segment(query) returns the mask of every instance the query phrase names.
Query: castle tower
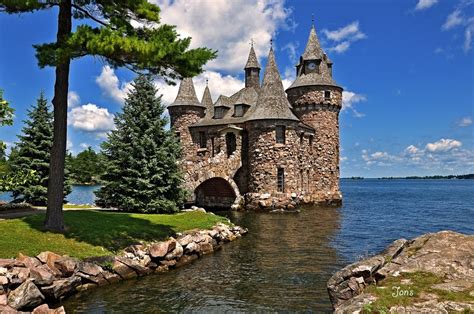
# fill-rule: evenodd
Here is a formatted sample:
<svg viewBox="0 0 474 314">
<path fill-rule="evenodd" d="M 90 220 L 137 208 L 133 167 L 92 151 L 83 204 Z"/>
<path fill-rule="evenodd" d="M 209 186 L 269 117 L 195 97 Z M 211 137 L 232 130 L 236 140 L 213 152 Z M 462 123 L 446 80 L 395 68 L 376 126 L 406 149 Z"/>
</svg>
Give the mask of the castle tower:
<svg viewBox="0 0 474 314">
<path fill-rule="evenodd" d="M 321 47 L 314 26 L 311 29 L 305 50 L 296 68 L 296 79 L 286 91 L 294 112 L 302 122 L 312 127 L 316 130 L 314 141 L 316 150 L 313 159 L 313 175 L 311 179 L 312 185 L 312 196 L 316 202 L 338 202 L 341 198 L 339 187 L 339 112 L 342 107 L 342 88 L 332 79 L 332 68 L 333 64 Z"/>
<path fill-rule="evenodd" d="M 201 102 L 201 105 L 206 107 L 206 115 L 210 115 L 212 118 L 213 114 L 213 103 L 211 94 L 208 85 L 207 81 L 206 80 L 206 85 Z"/>
<path fill-rule="evenodd" d="M 248 132 L 249 158 L 249 191 L 253 193 L 268 194 L 272 197 L 266 200 L 270 203 L 262 206 L 271 207 L 272 203 L 280 198 L 288 198 L 291 193 L 297 192 L 297 157 L 287 153 L 294 150 L 293 144 L 299 144 L 297 129 L 300 122 L 293 113 L 285 93 L 279 72 L 275 60 L 273 49 L 270 49 L 268 57 L 263 80 L 258 99 L 254 109 L 246 123 L 246 128 Z M 247 199 L 247 205 L 252 204 L 253 200 Z"/>
<path fill-rule="evenodd" d="M 253 43 L 252 43 L 247 62 L 244 69 L 245 71 L 245 87 L 250 87 L 259 88 L 260 86 L 260 66 L 255 52 L 253 47 Z"/>
<path fill-rule="evenodd" d="M 177 97 L 174 102 L 168 106 L 168 109 L 170 116 L 171 127 L 179 139 L 183 150 L 185 160 L 193 160 L 195 154 L 193 154 L 195 146 L 199 145 L 199 139 L 193 139 L 188 126 L 198 122 L 205 114 L 206 106 L 200 103 L 197 97 L 192 79 L 193 78 L 185 78 L 181 81 Z"/>
</svg>

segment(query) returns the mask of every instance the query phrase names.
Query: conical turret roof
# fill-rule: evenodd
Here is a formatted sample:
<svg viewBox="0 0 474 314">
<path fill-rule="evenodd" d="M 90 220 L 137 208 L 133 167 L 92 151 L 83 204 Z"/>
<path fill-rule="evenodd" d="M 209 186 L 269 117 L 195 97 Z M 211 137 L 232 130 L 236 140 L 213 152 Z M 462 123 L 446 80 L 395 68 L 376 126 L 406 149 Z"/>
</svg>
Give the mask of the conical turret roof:
<svg viewBox="0 0 474 314">
<path fill-rule="evenodd" d="M 302 57 L 305 60 L 309 60 L 322 59 L 324 53 L 322 49 L 318 38 L 316 32 L 314 25 L 311 28 L 306 47 Z"/>
<path fill-rule="evenodd" d="M 250 50 L 247 62 L 245 66 L 245 69 L 250 68 L 259 68 L 260 70 L 260 66 L 252 44 L 252 46 Z"/>
<path fill-rule="evenodd" d="M 213 104 L 212 97 L 208 85 L 206 85 L 201 102 L 201 105 L 205 106 L 207 109 L 208 110 L 212 108 Z"/>
<path fill-rule="evenodd" d="M 275 119 L 300 121 L 293 113 L 290 108 L 291 107 L 286 96 L 278 69 L 276 63 L 273 50 L 271 47 L 268 57 L 263 81 L 263 85 L 254 111 L 249 119 L 250 120 Z"/>
<path fill-rule="evenodd" d="M 183 78 L 183 80 L 181 81 L 179 89 L 178 94 L 175 100 L 169 107 L 178 106 L 190 106 L 205 107 L 199 101 L 197 97 L 192 79 L 193 78 Z"/>
</svg>

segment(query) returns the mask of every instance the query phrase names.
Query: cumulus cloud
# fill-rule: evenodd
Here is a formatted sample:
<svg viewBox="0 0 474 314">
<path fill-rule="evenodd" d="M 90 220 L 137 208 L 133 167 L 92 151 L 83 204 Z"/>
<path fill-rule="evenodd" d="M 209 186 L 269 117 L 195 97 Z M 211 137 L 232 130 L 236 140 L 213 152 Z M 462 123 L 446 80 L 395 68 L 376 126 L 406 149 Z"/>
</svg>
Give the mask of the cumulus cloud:
<svg viewBox="0 0 474 314">
<path fill-rule="evenodd" d="M 462 142 L 452 139 L 440 139 L 440 140 L 433 143 L 428 143 L 425 148 L 429 152 L 435 153 L 446 152 L 456 148 L 458 148 L 462 146 Z"/>
<path fill-rule="evenodd" d="M 405 150 L 406 153 L 410 155 L 414 155 L 420 152 L 420 149 L 413 145 L 409 145 Z"/>
<path fill-rule="evenodd" d="M 176 25 L 179 33 L 183 36 L 192 36 L 191 48 L 204 46 L 218 50 L 219 57 L 206 65 L 206 70 L 225 70 L 233 72 L 242 70 L 247 58 L 250 46 L 250 40 L 254 39 L 254 47 L 258 56 L 267 56 L 270 40 L 279 28 L 289 28 L 294 27 L 294 23 L 290 20 L 291 10 L 285 7 L 285 0 L 261 0 L 257 1 L 249 0 L 234 1 L 222 0 L 197 0 L 193 1 L 183 0 L 151 0 L 161 8 L 161 22 Z"/>
<path fill-rule="evenodd" d="M 352 112 L 354 117 L 360 118 L 365 116 L 365 114 L 358 112 L 355 107 L 355 104 L 366 101 L 367 99 L 365 95 L 354 93 L 356 92 L 348 91 L 343 91 L 342 100 L 342 111 L 350 111 Z"/>
<path fill-rule="evenodd" d="M 465 117 L 459 120 L 461 121 L 458 122 L 458 126 L 462 127 L 466 127 L 472 125 L 473 123 L 472 118 L 470 117 Z"/>
<path fill-rule="evenodd" d="M 88 132 L 106 132 L 112 130 L 114 127 L 114 120 L 113 122 L 114 115 L 105 108 L 101 108 L 94 104 L 89 103 L 72 109 L 69 113 L 68 125 L 69 124 L 75 129 Z"/>
<path fill-rule="evenodd" d="M 112 99 L 118 103 L 123 104 L 125 98 L 128 92 L 133 88 L 129 82 L 120 84 L 120 82 L 114 71 L 109 65 L 105 65 L 102 69 L 101 74 L 96 78 L 96 82 L 101 89 L 103 94 L 108 97 Z"/>
<path fill-rule="evenodd" d="M 367 35 L 361 31 L 359 25 L 359 21 L 355 21 L 347 25 L 338 29 L 332 31 L 325 29 L 321 30 L 328 40 L 333 41 L 335 45 L 327 50 L 334 51 L 337 53 L 342 53 L 346 51 L 350 48 L 351 44 L 362 39 L 367 38 Z"/>
<path fill-rule="evenodd" d="M 69 91 L 68 94 L 68 107 L 70 108 L 78 106 L 80 103 L 80 98 L 77 92 L 73 91 Z"/>
<path fill-rule="evenodd" d="M 438 0 L 418 0 L 418 2 L 415 8 L 416 11 L 424 10 L 429 8 L 433 6 L 438 3 Z"/>
</svg>

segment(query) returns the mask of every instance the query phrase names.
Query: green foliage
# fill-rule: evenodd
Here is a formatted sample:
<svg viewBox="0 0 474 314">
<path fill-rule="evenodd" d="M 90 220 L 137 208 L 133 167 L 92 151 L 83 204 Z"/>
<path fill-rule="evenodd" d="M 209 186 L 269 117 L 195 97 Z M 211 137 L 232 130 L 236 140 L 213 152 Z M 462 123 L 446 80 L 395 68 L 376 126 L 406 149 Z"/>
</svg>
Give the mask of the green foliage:
<svg viewBox="0 0 474 314">
<path fill-rule="evenodd" d="M 103 207 L 114 207 L 124 211 L 149 213 L 166 212 L 175 212 L 185 199 L 185 191 L 181 188 L 182 180 L 177 163 L 181 151 L 179 143 L 170 131 L 164 129 L 168 119 L 162 117 L 165 108 L 161 102 L 161 97 L 154 96 L 157 92 L 150 77 L 140 76 L 133 82 L 134 89 L 127 97 L 122 113 L 117 114 L 115 119 L 116 129 L 111 132 L 107 141 L 103 143 L 102 147 L 105 158 L 105 171 L 102 177 L 104 185 L 96 194 L 98 198 L 95 203 Z"/>
<path fill-rule="evenodd" d="M 146 242 L 162 240 L 179 232 L 194 229 L 208 229 L 220 222 L 226 223 L 225 219 L 220 216 L 197 212 L 182 213 L 170 215 L 137 214 L 104 212 L 85 210 L 64 211 L 65 220 L 69 228 L 64 234 L 48 232 L 43 229 L 42 222 L 45 214 L 39 214 L 19 219 L 12 219 L 0 221 L 0 230 L 9 236 L 0 236 L 0 258 L 8 258 L 15 257 L 19 252 L 33 257 L 43 251 L 52 251 L 61 255 L 67 255 L 80 258 L 109 255 L 114 254 L 132 244 L 139 242 Z"/>
<path fill-rule="evenodd" d="M 0 89 L 0 126 L 11 125 L 13 124 L 13 120 L 14 110 L 9 106 L 9 102 L 4 99 L 3 98 L 3 91 L 4 90 Z M 0 162 L 5 160 L 5 154 L 6 146 L 0 139 Z M 0 166 L 1 168 L 1 163 Z"/>
<path fill-rule="evenodd" d="M 11 187 L 14 198 L 23 200 L 34 205 L 44 206 L 47 202 L 47 191 L 49 172 L 50 152 L 52 144 L 53 134 L 53 128 L 52 124 L 53 116 L 49 109 L 47 100 L 42 92 L 37 100 L 37 105 L 32 107 L 28 112 L 29 120 L 24 121 L 25 126 L 22 130 L 22 135 L 18 136 L 20 141 L 12 152 L 9 159 L 9 163 L 13 176 L 19 175 L 25 180 L 17 180 Z M 65 184 L 65 194 L 70 193 L 71 187 Z M 30 181 L 31 174 L 35 174 L 36 180 Z"/>
<path fill-rule="evenodd" d="M 69 176 L 70 180 L 75 184 L 96 184 L 100 182 L 100 177 L 104 171 L 103 164 L 103 158 L 101 154 L 97 154 L 91 147 L 89 147 L 80 153 L 76 156 L 68 155 L 66 159 Z"/>
<path fill-rule="evenodd" d="M 216 52 L 207 48 L 189 49 L 191 38 L 180 38 L 174 25 L 160 24 L 159 7 L 144 0 L 82 0 L 72 2 L 71 6 L 73 19 L 89 19 L 95 23 L 78 25 L 75 31 L 63 41 L 35 45 L 39 67 L 56 66 L 65 61 L 88 55 L 101 56 L 110 64 L 115 67 L 125 66 L 136 72 L 145 72 L 156 75 L 160 75 L 166 79 L 174 79 L 178 77 L 189 77 L 199 74 L 202 70 L 202 66 L 208 61 L 216 57 Z M 12 14 L 46 9 L 59 6 L 58 0 L 34 1 L 0 0 L 0 11 Z"/>
</svg>

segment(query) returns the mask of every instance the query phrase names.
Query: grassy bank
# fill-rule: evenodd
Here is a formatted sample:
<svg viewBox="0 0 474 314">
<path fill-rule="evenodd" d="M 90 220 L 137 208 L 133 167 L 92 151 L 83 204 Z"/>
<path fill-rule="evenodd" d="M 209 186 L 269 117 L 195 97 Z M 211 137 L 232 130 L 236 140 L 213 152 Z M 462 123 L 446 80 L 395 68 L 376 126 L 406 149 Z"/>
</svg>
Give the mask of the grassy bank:
<svg viewBox="0 0 474 314">
<path fill-rule="evenodd" d="M 134 243 L 158 240 L 163 239 L 177 232 L 198 228 L 210 228 L 218 222 L 224 221 L 223 217 L 197 212 L 182 213 L 171 215 L 116 213 L 112 212 L 86 211 L 64 211 L 66 224 L 69 229 L 63 234 L 58 234 L 45 231 L 42 226 L 45 214 L 40 214 L 23 218 L 0 221 L 0 258 L 7 258 L 16 257 L 19 252 L 31 256 L 47 250 L 60 254 L 81 258 L 96 256 L 110 255 Z"/>
</svg>

